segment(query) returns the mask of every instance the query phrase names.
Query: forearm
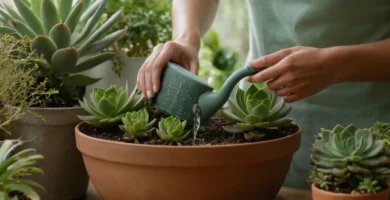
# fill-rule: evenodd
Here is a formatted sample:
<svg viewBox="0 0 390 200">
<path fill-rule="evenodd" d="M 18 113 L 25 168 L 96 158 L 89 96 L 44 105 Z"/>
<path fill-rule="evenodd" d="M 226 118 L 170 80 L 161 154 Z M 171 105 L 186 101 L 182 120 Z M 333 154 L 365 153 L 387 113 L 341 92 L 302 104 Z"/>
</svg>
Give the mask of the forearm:
<svg viewBox="0 0 390 200">
<path fill-rule="evenodd" d="M 357 45 L 346 46 L 327 48 L 324 52 L 328 51 L 329 62 L 334 64 L 340 70 L 336 70 L 340 73 L 337 76 L 337 82 L 390 82 L 390 39 L 386 39 L 381 41 L 372 43 Z"/>
<path fill-rule="evenodd" d="M 200 39 L 203 34 L 210 28 L 213 22 L 217 9 L 219 0 L 174 0 L 172 4 L 172 22 L 173 40 L 178 41 L 183 41 L 188 42 L 195 46 L 198 50 L 200 47 Z"/>
</svg>

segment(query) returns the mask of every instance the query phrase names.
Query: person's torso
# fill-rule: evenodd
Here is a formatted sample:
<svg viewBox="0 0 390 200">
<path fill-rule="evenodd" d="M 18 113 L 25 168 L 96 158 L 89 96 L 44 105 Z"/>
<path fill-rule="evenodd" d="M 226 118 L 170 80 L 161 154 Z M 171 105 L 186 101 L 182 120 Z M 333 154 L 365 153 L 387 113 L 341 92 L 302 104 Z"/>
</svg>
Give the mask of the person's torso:
<svg viewBox="0 0 390 200">
<path fill-rule="evenodd" d="M 336 46 L 361 44 L 383 40 L 390 37 L 390 0 L 384 0 L 273 0 L 247 0 L 249 12 L 250 34 L 250 51 L 247 60 L 252 60 L 279 50 L 296 46 L 308 46 L 320 48 Z M 390 122 L 390 83 L 377 83 L 373 82 L 351 83 L 335 84 L 310 97 L 292 104 L 293 108 L 290 116 L 298 125 L 302 126 L 303 131 L 301 147 L 296 154 L 286 181 L 287 186 L 307 189 L 310 185 L 305 181 L 309 175 L 308 171 L 312 167 L 308 164 L 309 156 L 309 149 L 312 145 L 314 137 L 322 128 L 331 128 L 337 124 L 346 125 L 353 123 L 362 128 L 369 127 L 376 121 Z"/>
</svg>

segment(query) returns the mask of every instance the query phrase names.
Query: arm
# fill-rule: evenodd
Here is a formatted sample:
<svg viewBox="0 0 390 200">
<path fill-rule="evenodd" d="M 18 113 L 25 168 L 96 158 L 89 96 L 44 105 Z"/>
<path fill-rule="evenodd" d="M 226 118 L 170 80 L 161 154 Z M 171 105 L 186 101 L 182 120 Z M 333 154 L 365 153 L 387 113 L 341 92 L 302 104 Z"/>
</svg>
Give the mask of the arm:
<svg viewBox="0 0 390 200">
<path fill-rule="evenodd" d="M 216 13 L 219 0 L 174 0 L 173 3 L 172 13 L 173 39 L 165 44 L 160 44 L 154 48 L 152 55 L 149 56 L 139 71 L 137 79 L 137 88 L 141 90 L 145 96 L 149 99 L 153 98 L 160 88 L 160 79 L 161 73 L 167 62 L 173 61 L 197 75 L 199 65 L 198 62 L 198 53 L 200 46 L 200 37 L 210 28 Z"/>
<path fill-rule="evenodd" d="M 315 94 L 320 91 L 333 84 L 345 82 L 390 82 L 390 39 L 380 41 L 366 44 L 332 47 L 320 49 L 311 47 L 295 47 L 287 49 L 268 55 L 262 57 L 249 63 L 253 67 L 257 68 L 270 67 L 249 78 L 250 82 L 267 82 L 268 87 L 278 95 L 283 96 L 286 102 L 294 102 Z"/>
</svg>

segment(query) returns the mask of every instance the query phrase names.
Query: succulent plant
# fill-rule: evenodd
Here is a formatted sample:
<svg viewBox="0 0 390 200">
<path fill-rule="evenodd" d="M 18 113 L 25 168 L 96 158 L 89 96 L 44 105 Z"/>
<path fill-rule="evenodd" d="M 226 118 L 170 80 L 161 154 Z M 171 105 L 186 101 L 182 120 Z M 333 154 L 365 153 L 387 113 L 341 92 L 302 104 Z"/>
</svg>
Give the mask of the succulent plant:
<svg viewBox="0 0 390 200">
<path fill-rule="evenodd" d="M 125 133 L 126 137 L 130 140 L 135 140 L 137 143 L 139 138 L 147 137 L 149 133 L 156 129 L 152 126 L 155 124 L 156 120 L 157 119 L 153 119 L 150 123 L 149 120 L 149 116 L 148 112 L 145 108 L 139 111 L 127 112 L 124 118 L 123 116 L 122 119 L 123 125 L 119 126 L 121 130 Z"/>
<path fill-rule="evenodd" d="M 33 149 L 25 149 L 12 155 L 12 151 L 22 145 L 22 141 L 16 140 L 6 140 L 2 142 L 0 149 L 0 199 L 5 200 L 15 200 L 19 199 L 17 195 L 22 195 L 32 200 L 38 200 L 41 198 L 39 196 L 33 188 L 34 187 L 40 189 L 45 190 L 41 185 L 33 181 L 25 179 L 25 177 L 35 174 L 43 174 L 43 170 L 39 168 L 34 167 L 35 163 L 39 160 L 43 159 L 43 156 L 39 155 L 27 155 L 36 151 Z"/>
<path fill-rule="evenodd" d="M 127 112 L 136 111 L 141 109 L 147 105 L 142 92 L 135 88 L 129 97 L 128 93 L 128 89 L 127 84 L 124 90 L 121 86 L 118 90 L 116 86 L 113 85 L 106 89 L 100 88 L 94 88 L 90 95 L 90 101 L 85 97 L 79 102 L 82 108 L 86 111 L 92 115 L 87 116 L 83 115 L 78 116 L 80 119 L 93 126 L 101 128 L 108 127 L 116 125 L 120 122 Z"/>
<path fill-rule="evenodd" d="M 235 98 L 230 98 L 229 102 L 232 112 L 229 112 L 224 110 L 220 110 L 220 113 L 228 122 L 235 123 L 239 126 L 229 127 L 225 127 L 226 131 L 234 133 L 247 132 L 245 137 L 250 138 L 261 139 L 265 135 L 257 128 L 264 129 L 273 129 L 288 125 L 292 123 L 292 120 L 288 118 L 284 118 L 291 110 L 291 106 L 286 106 L 285 102 L 275 94 L 271 92 L 266 92 L 265 89 L 259 89 L 252 83 L 246 91 L 245 91 L 238 87 L 236 90 Z"/>
<path fill-rule="evenodd" d="M 322 129 L 321 132 L 316 139 L 312 149 L 310 158 L 311 162 L 315 167 L 315 172 L 317 175 L 322 174 L 328 175 L 333 180 L 330 180 L 333 186 L 338 186 L 348 181 L 352 177 L 360 179 L 360 183 L 367 186 L 368 182 L 367 177 L 372 175 L 373 185 L 377 182 L 386 182 L 390 174 L 390 160 L 385 154 L 385 144 L 384 140 L 380 139 L 378 135 L 374 133 L 372 129 L 360 129 L 353 124 L 351 124 L 346 127 L 337 124 L 332 130 Z M 359 190 L 357 184 L 355 189 L 355 190 Z M 377 188 L 380 186 L 376 186 L 373 188 Z M 363 186 L 361 186 L 362 191 Z"/>
<path fill-rule="evenodd" d="M 0 27 L 0 34 L 10 33 L 19 37 L 27 36 L 32 39 L 29 51 L 38 53 L 46 59 L 42 62 L 37 62 L 41 71 L 40 76 L 51 77 L 50 87 L 58 89 L 60 93 L 56 100 L 56 104 L 72 105 L 80 99 L 84 94 L 85 86 L 93 84 L 101 79 L 87 76 L 80 73 L 90 69 L 114 57 L 116 53 L 112 52 L 102 52 L 102 50 L 108 47 L 124 36 L 127 31 L 127 27 L 107 35 L 104 34 L 112 28 L 121 16 L 122 10 L 119 10 L 100 26 L 98 22 L 104 13 L 107 0 L 100 0 L 96 1 L 90 5 L 90 1 L 78 0 L 73 4 L 74 0 L 62 0 L 55 4 L 53 0 L 14 0 L 15 10 L 5 3 L 1 2 L 0 7 L 0 22 L 3 24 Z M 83 26 L 80 33 L 76 31 L 79 26 Z"/>
<path fill-rule="evenodd" d="M 158 135 L 162 140 L 171 142 L 175 142 L 179 143 L 181 142 L 188 137 L 192 130 L 187 130 L 189 131 L 185 132 L 186 125 L 186 121 L 181 122 L 179 118 L 172 116 L 171 116 L 167 118 L 162 118 L 159 123 L 159 129 L 156 130 Z"/>
</svg>

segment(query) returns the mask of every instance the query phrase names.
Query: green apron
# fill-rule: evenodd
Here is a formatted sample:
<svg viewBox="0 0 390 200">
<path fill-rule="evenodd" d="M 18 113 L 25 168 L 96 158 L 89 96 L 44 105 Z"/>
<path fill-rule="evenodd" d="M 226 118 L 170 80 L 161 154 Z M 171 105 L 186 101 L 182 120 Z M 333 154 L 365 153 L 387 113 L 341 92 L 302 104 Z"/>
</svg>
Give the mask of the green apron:
<svg viewBox="0 0 390 200">
<path fill-rule="evenodd" d="M 382 40 L 390 37 L 390 0 L 254 0 L 247 0 L 249 11 L 250 35 L 250 51 L 247 60 L 252 60 L 285 48 L 296 46 L 308 46 L 321 48 L 326 47 L 368 43 Z M 303 130 L 300 149 L 295 154 L 284 186 L 309 190 L 310 184 L 306 181 L 313 166 L 308 164 L 309 158 L 309 152 L 316 134 L 323 128 L 332 128 L 337 124 L 346 125 L 353 123 L 362 128 L 369 127 L 378 120 L 390 123 L 390 83 L 361 82 L 363 83 L 343 83 L 331 86 L 319 93 L 310 97 L 292 104 L 293 108 L 290 116 Z"/>
</svg>

